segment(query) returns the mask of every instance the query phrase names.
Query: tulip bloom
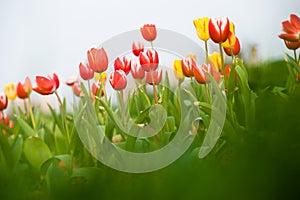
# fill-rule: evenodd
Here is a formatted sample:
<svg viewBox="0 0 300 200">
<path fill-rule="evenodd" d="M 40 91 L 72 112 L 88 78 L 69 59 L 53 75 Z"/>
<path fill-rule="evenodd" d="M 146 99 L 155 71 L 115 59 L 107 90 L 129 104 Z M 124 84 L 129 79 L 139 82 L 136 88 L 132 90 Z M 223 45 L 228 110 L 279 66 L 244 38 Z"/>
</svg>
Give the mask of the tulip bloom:
<svg viewBox="0 0 300 200">
<path fill-rule="evenodd" d="M 210 38 L 209 31 L 209 27 L 208 25 L 210 18 L 206 17 L 202 17 L 204 18 L 195 19 L 193 22 L 197 32 L 197 34 L 199 38 L 200 39 L 204 41 L 206 41 Z"/>
<path fill-rule="evenodd" d="M 96 72 L 100 73 L 104 71 L 108 68 L 108 57 L 106 52 L 103 48 L 99 49 L 93 48 L 89 50 L 88 50 L 87 54 L 88 62 L 89 67 L 92 68 L 93 71 Z"/>
<path fill-rule="evenodd" d="M 145 76 L 145 72 L 139 63 L 135 62 L 133 63 L 132 64 L 131 69 L 131 73 L 134 79 L 143 79 Z"/>
<path fill-rule="evenodd" d="M 213 68 L 216 72 L 220 71 L 220 70 L 222 67 L 222 58 L 220 54 L 216 52 L 215 52 L 209 56 L 209 62 Z"/>
<path fill-rule="evenodd" d="M 285 21 L 282 22 L 282 25 L 283 33 L 279 34 L 279 37 L 284 40 L 286 40 L 291 42 L 295 42 L 300 40 L 300 18 L 294 14 L 291 14 L 289 20 Z"/>
<path fill-rule="evenodd" d="M 151 70 L 156 70 L 158 66 L 159 60 L 157 51 L 153 50 L 148 50 L 145 52 L 140 53 L 139 58 L 140 63 L 143 69 L 147 72 L 149 72 Z"/>
<path fill-rule="evenodd" d="M 114 69 L 116 70 L 120 70 L 124 71 L 126 75 L 130 72 L 131 68 L 131 60 L 128 60 L 124 55 L 122 58 L 118 57 L 115 59 L 114 64 Z"/>
<path fill-rule="evenodd" d="M 8 98 L 6 94 L 4 93 L 0 93 L 0 111 L 4 110 L 5 109 L 7 108 L 8 102 Z M 0 114 L 1 113 L 3 112 L 0 112 Z"/>
<path fill-rule="evenodd" d="M 238 55 L 240 51 L 240 43 L 238 38 L 236 36 L 235 41 L 236 39 L 234 46 L 231 48 L 233 56 L 234 55 Z M 230 48 L 225 48 L 224 46 L 224 50 L 225 52 L 228 56 L 232 56 L 231 53 Z"/>
<path fill-rule="evenodd" d="M 97 95 L 101 86 L 102 85 L 98 82 L 99 83 L 93 83 L 92 86 L 92 92 L 94 96 L 98 96 Z M 103 87 L 102 89 L 101 94 L 101 96 L 104 96 L 105 91 Z"/>
<path fill-rule="evenodd" d="M 174 74 L 175 76 L 179 81 L 184 79 L 184 75 L 183 73 L 181 60 L 174 60 L 173 68 L 174 70 Z"/>
<path fill-rule="evenodd" d="M 295 42 L 287 41 L 289 40 L 284 40 L 286 47 L 291 50 L 297 50 L 300 46 L 300 40 Z"/>
<path fill-rule="evenodd" d="M 30 80 L 29 77 L 26 77 L 25 80 L 24 84 L 23 84 L 19 82 L 17 86 L 17 96 L 22 99 L 28 98 L 32 90 L 32 85 Z"/>
<path fill-rule="evenodd" d="M 236 40 L 235 31 L 234 25 L 231 21 L 230 26 L 228 36 L 226 41 L 222 43 L 222 46 L 226 48 L 232 48 L 235 44 Z"/>
<path fill-rule="evenodd" d="M 58 77 L 55 73 L 44 76 L 36 76 L 36 82 L 37 86 L 33 88 L 34 91 L 42 95 L 47 95 L 52 94 L 58 89 L 59 85 L 59 81 Z"/>
<path fill-rule="evenodd" d="M 183 74 L 187 77 L 192 77 L 193 75 L 193 68 L 197 67 L 196 66 L 196 63 L 194 59 L 189 57 L 189 58 L 182 59 L 181 63 L 182 67 Z"/>
<path fill-rule="evenodd" d="M 80 62 L 79 66 L 79 70 L 81 78 L 85 80 L 89 80 L 93 78 L 94 76 L 94 72 L 92 68 L 90 68 L 88 64 L 84 65 L 84 64 Z"/>
<path fill-rule="evenodd" d="M 222 43 L 226 41 L 228 37 L 230 26 L 229 19 L 226 17 L 221 17 L 217 18 L 211 18 L 209 21 L 209 34 L 211 39 L 216 43 Z"/>
<path fill-rule="evenodd" d="M 155 84 L 156 85 L 160 83 L 162 79 L 162 70 L 160 69 L 161 70 L 157 70 L 150 72 L 146 72 L 145 75 L 146 82 L 151 85 Z M 152 72 L 152 76 L 151 74 Z"/>
<path fill-rule="evenodd" d="M 17 97 L 17 93 L 16 86 L 14 83 L 12 83 L 5 85 L 4 90 L 4 91 L 8 99 L 13 100 Z"/>
<path fill-rule="evenodd" d="M 117 70 L 113 71 L 110 75 L 109 81 L 111 85 L 114 88 L 112 89 L 118 90 L 122 90 L 126 87 L 127 83 L 126 75 L 124 71 L 122 70 Z"/>
<path fill-rule="evenodd" d="M 77 79 L 76 77 L 72 77 L 66 81 L 66 84 L 71 87 L 72 87 L 72 92 L 73 90 L 74 95 L 80 97 L 82 90 L 80 84 L 80 83 Z"/>
<path fill-rule="evenodd" d="M 140 28 L 141 33 L 144 39 L 150 42 L 151 42 L 156 39 L 157 33 L 156 28 L 154 24 L 145 24 L 144 26 Z"/>
<path fill-rule="evenodd" d="M 207 72 L 211 71 L 211 67 L 204 64 L 203 64 L 199 66 L 195 66 L 197 67 L 193 68 L 193 72 L 194 76 L 198 83 L 203 84 L 209 83 L 210 82 L 209 77 L 205 74 L 205 70 Z"/>
<path fill-rule="evenodd" d="M 143 43 L 139 42 L 133 42 L 132 47 L 132 51 L 135 56 L 139 56 L 140 53 L 144 51 L 144 47 Z"/>
<path fill-rule="evenodd" d="M 105 72 L 100 73 L 102 74 L 96 73 L 94 75 L 94 79 L 98 82 L 99 82 L 104 86 L 106 83 L 107 73 Z"/>
</svg>

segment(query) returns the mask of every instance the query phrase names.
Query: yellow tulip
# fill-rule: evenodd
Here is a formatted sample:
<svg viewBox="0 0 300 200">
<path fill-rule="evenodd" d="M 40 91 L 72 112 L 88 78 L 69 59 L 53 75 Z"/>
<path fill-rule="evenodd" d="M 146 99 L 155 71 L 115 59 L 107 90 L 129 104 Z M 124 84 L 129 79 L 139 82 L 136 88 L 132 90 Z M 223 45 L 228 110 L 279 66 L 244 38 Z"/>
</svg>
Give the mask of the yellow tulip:
<svg viewBox="0 0 300 200">
<path fill-rule="evenodd" d="M 195 19 L 193 22 L 196 29 L 197 33 L 198 36 L 201 40 L 206 41 L 210 38 L 209 31 L 208 23 L 209 23 L 210 18 L 208 17 L 202 17 L 204 18 Z"/>
<path fill-rule="evenodd" d="M 103 73 L 94 73 L 94 79 L 99 82 L 101 82 L 104 86 L 106 82 L 106 78 L 107 74 L 106 72 L 101 72 Z"/>
<path fill-rule="evenodd" d="M 12 83 L 5 85 L 4 90 L 4 91 L 8 99 L 13 100 L 17 97 L 17 89 L 15 84 L 13 83 Z"/>
<path fill-rule="evenodd" d="M 183 80 L 185 78 L 182 70 L 181 60 L 174 60 L 174 64 L 173 65 L 175 77 L 179 80 Z"/>
<path fill-rule="evenodd" d="M 220 53 L 215 52 L 209 56 L 209 62 L 212 66 L 215 71 L 218 72 L 219 72 L 222 67 L 222 59 Z"/>
<path fill-rule="evenodd" d="M 188 54 L 187 57 L 193 59 L 196 63 L 196 55 L 194 54 Z"/>
<path fill-rule="evenodd" d="M 227 40 L 223 43 L 222 44 L 223 47 L 228 48 L 232 48 L 235 44 L 236 40 L 235 31 L 234 25 L 231 21 L 230 26 L 230 28 Z"/>
</svg>

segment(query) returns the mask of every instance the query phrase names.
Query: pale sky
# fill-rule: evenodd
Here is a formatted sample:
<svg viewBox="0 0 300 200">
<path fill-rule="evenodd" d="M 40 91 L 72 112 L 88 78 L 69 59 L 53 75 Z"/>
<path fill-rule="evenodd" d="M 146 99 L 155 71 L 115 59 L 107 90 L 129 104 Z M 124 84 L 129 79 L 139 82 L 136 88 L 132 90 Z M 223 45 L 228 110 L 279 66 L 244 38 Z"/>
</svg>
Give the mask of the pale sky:
<svg viewBox="0 0 300 200">
<path fill-rule="evenodd" d="M 92 47 L 97 47 L 102 43 L 114 36 L 127 31 L 137 29 L 146 23 L 153 23 L 160 28 L 172 30 L 182 34 L 203 45 L 198 39 L 193 24 L 193 19 L 205 16 L 213 17 L 222 16 L 228 16 L 235 24 L 236 33 L 241 41 L 242 47 L 252 44 L 257 44 L 260 56 L 264 58 L 276 58 L 282 56 L 286 49 L 283 43 L 277 36 L 281 31 L 281 22 L 287 19 L 290 13 L 294 13 L 299 16 L 300 0 L 283 0 L 279 1 L 269 0 L 221 0 L 217 1 L 189 0 L 176 0 L 170 1 L 154 0 L 148 1 L 130 0 L 122 1 L 110 0 L 106 1 L 86 0 L 12 0 L 6 1 L 0 0 L 0 70 L 0 92 L 6 83 L 23 81 L 26 75 L 33 79 L 36 75 L 56 72 L 63 82 L 69 77 L 78 74 L 78 64 L 86 59 L 86 51 Z M 68 90 L 67 86 L 62 86 L 60 92 Z"/>
</svg>

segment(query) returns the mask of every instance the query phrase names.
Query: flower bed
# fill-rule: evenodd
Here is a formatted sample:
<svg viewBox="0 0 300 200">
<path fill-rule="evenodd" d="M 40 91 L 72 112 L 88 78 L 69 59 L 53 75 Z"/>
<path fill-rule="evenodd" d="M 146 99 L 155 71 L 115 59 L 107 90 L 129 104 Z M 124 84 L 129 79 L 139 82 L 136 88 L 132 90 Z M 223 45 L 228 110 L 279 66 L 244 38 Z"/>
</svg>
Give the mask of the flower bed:
<svg viewBox="0 0 300 200">
<path fill-rule="evenodd" d="M 278 36 L 284 40 L 288 49 L 293 50 L 293 57 L 286 53 L 284 61 L 253 67 L 245 66 L 239 55 L 241 44 L 235 33 L 235 26 L 227 17 L 213 18 L 202 18 L 194 20 L 197 36 L 204 42 L 205 54 L 204 63 L 200 63 L 193 54 L 173 62 L 174 75 L 178 84 L 170 84 L 169 74 L 159 66 L 161 56 L 155 46 L 155 40 L 158 33 L 155 25 L 145 24 L 139 31 L 149 47 L 141 41 L 132 41 L 132 58 L 125 56 L 113 58 L 113 71 L 108 75 L 109 55 L 103 47 L 87 50 L 87 61 L 79 63 L 80 78 L 73 78 L 66 81 L 66 85 L 71 87 L 77 102 L 70 113 L 66 110 L 67 100 L 60 97 L 57 91 L 61 85 L 61 78 L 55 73 L 44 76 L 36 76 L 36 86 L 33 87 L 30 79 L 26 77 L 24 83 L 8 84 L 0 97 L 0 194 L 5 199 L 83 198 L 88 195 L 112 199 L 126 196 L 130 199 L 145 198 L 215 198 L 230 197 L 239 199 L 247 197 L 268 199 L 294 197 L 299 196 L 296 178 L 299 178 L 299 150 L 300 146 L 298 101 L 300 96 L 299 78 L 300 68 L 299 63 L 300 57 L 296 52 L 300 45 L 300 19 L 295 15 L 291 15 L 289 20 L 282 22 L 283 33 Z M 50 115 L 42 112 L 40 108 L 31 106 L 30 95 L 32 90 L 41 95 L 55 95 L 60 108 L 59 112 L 49 105 Z M 12 117 L 6 114 L 7 105 L 18 97 L 24 101 L 24 110 L 14 105 Z M 209 55 L 207 41 L 210 39 L 219 46 L 219 51 Z M 117 96 L 117 103 L 113 102 L 107 92 L 108 81 Z M 136 86 L 134 90 L 126 91 L 131 75 Z M 285 75 L 274 81 L 274 75 L 280 75 L 285 70 Z"/>
</svg>

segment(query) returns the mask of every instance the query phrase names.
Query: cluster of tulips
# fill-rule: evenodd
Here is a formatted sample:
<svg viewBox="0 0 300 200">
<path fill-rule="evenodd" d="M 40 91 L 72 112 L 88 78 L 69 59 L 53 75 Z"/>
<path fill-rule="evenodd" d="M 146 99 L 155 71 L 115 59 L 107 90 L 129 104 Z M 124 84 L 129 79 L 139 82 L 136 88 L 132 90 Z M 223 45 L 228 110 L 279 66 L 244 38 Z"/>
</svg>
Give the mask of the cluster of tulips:
<svg viewBox="0 0 300 200">
<path fill-rule="evenodd" d="M 293 58 L 288 55 L 287 54 L 288 63 L 292 66 L 289 71 L 291 75 L 292 79 L 296 79 L 297 82 L 300 82 L 300 54 L 297 58 L 297 50 L 300 46 L 300 19 L 297 15 L 293 14 L 291 14 L 288 20 L 283 21 L 282 24 L 282 28 L 283 32 L 279 34 L 279 38 L 283 39 L 285 44 L 288 49 L 293 51 L 294 56 Z"/>
<path fill-rule="evenodd" d="M 203 41 L 205 45 L 206 57 L 205 61 L 206 62 L 197 67 L 196 60 L 195 56 L 190 56 L 181 60 L 174 60 L 174 69 L 176 78 L 181 81 L 186 77 L 195 77 L 196 81 L 201 84 L 209 83 L 209 79 L 205 71 L 211 74 L 218 83 L 224 74 L 227 78 L 231 69 L 231 65 L 224 66 L 224 59 L 223 50 L 227 55 L 232 57 L 234 63 L 235 56 L 239 54 L 240 50 L 240 43 L 235 33 L 235 28 L 233 23 L 226 17 L 212 18 L 204 17 L 202 18 L 196 19 L 193 21 L 195 26 L 198 37 Z M 208 46 L 207 42 L 210 38 L 214 43 L 218 44 L 220 48 L 220 52 L 215 52 L 210 55 L 208 53 Z"/>
<path fill-rule="evenodd" d="M 197 66 L 195 57 L 191 56 L 181 60 L 174 60 L 174 66 L 175 76 L 181 81 L 186 77 L 194 77 L 201 84 L 209 83 L 209 79 L 205 72 L 211 73 L 218 83 L 224 73 L 229 74 L 231 66 L 226 66 L 224 71 L 224 62 L 223 49 L 227 55 L 234 57 L 240 52 L 240 44 L 238 39 L 235 34 L 234 25 L 227 17 L 212 18 L 204 17 L 193 21 L 194 23 L 198 37 L 205 42 L 206 58 L 205 63 Z M 154 103 L 158 103 L 158 99 L 156 89 L 156 85 L 160 83 L 162 79 L 162 69 L 159 69 L 159 58 L 158 53 L 153 46 L 153 42 L 156 38 L 157 32 L 155 25 L 151 24 L 145 24 L 140 30 L 143 38 L 151 44 L 151 48 L 146 49 L 141 41 L 132 42 L 132 53 L 138 58 L 136 62 L 124 56 L 118 57 L 114 60 L 114 69 L 109 76 L 109 82 L 113 89 L 121 92 L 127 87 L 127 75 L 131 72 L 132 77 L 141 83 L 143 80 L 147 83 L 153 86 Z M 4 115 L 3 110 L 7 108 L 8 99 L 13 100 L 17 97 L 24 100 L 28 99 L 29 111 L 31 115 L 33 125 L 34 127 L 34 118 L 30 104 L 30 94 L 32 90 L 42 95 L 46 95 L 55 94 L 61 107 L 62 114 L 65 113 L 62 106 L 62 102 L 57 92 L 60 82 L 56 73 L 43 76 L 36 76 L 35 81 L 37 85 L 33 87 L 29 78 L 27 76 L 24 83 L 20 82 L 16 85 L 12 83 L 5 86 L 5 93 L 0 93 L 0 111 L 1 123 L 5 122 L 8 123 L 8 117 Z M 87 53 L 87 63 L 79 63 L 79 72 L 81 79 L 88 81 L 88 88 L 92 96 L 105 96 L 106 94 L 104 87 L 106 80 L 106 71 L 108 68 L 108 55 L 104 48 L 91 48 Z M 72 78 L 66 81 L 66 84 L 72 87 L 74 93 L 77 97 L 82 95 L 81 81 L 77 78 Z M 207 41 L 211 38 L 214 43 L 220 44 L 220 53 L 215 52 L 208 57 Z M 90 88 L 90 79 L 96 80 Z"/>
</svg>

